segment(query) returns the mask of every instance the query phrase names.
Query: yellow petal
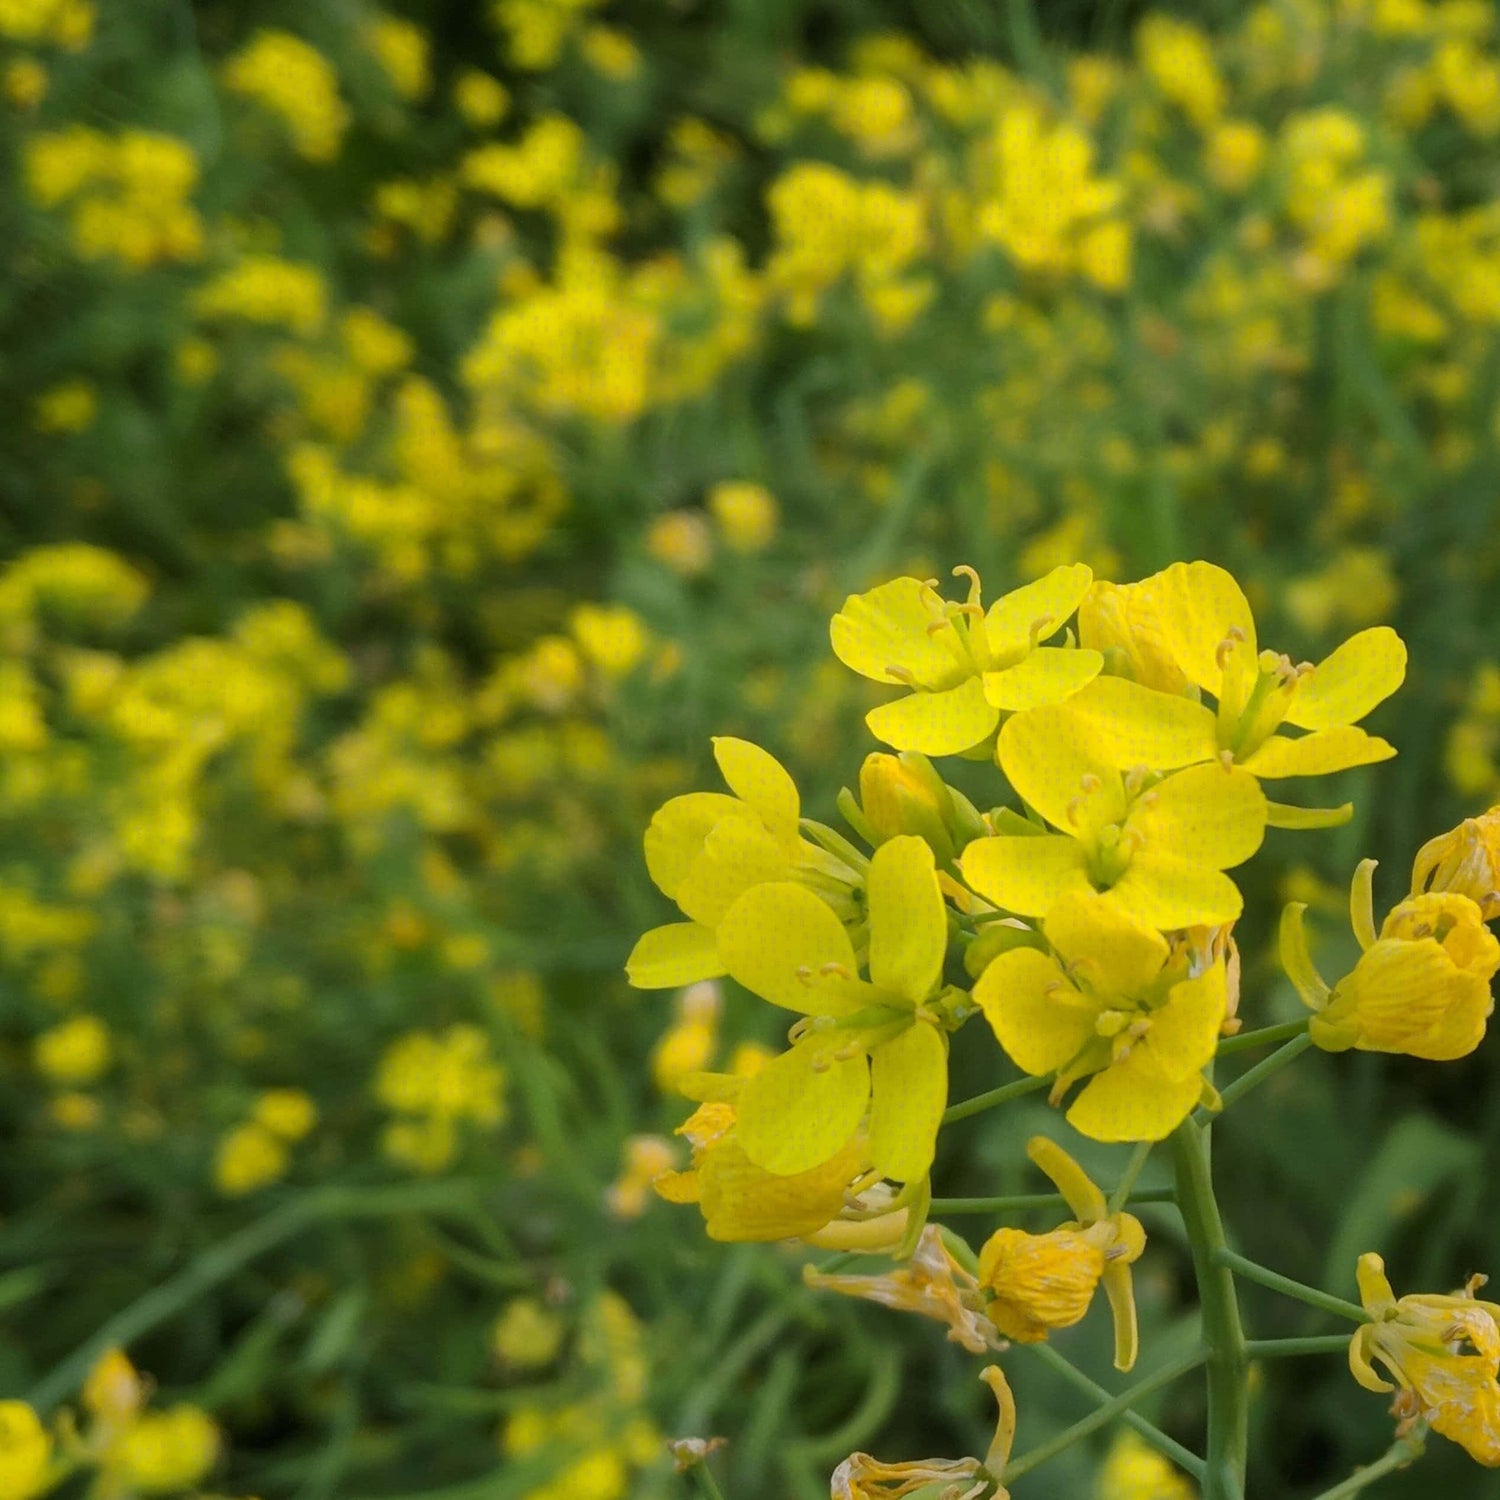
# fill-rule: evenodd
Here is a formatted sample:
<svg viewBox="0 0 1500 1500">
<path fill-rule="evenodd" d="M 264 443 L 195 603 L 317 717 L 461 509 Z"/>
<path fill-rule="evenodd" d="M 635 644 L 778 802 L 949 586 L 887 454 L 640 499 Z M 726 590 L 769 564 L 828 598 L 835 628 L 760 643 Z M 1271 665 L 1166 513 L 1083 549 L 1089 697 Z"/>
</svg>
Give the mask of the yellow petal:
<svg viewBox="0 0 1500 1500">
<path fill-rule="evenodd" d="M 927 689 L 951 686 L 959 670 L 956 660 L 940 639 L 928 633 L 928 626 L 942 616 L 930 602 L 932 594 L 920 580 L 903 576 L 862 594 L 848 596 L 842 609 L 831 621 L 830 634 L 834 652 L 846 666 L 866 677 L 882 682 L 905 681 L 904 672 Z M 891 666 L 899 669 L 895 675 L 888 671 Z"/>
<path fill-rule="evenodd" d="M 1074 613 L 1092 582 L 1092 571 L 1084 564 L 1059 565 L 1045 576 L 1015 590 L 998 600 L 988 612 L 985 623 L 986 635 L 991 651 L 1001 660 L 1025 650 L 1032 640 L 1044 640 L 1057 633 Z"/>
<path fill-rule="evenodd" d="M 1031 1075 L 1044 1075 L 1066 1067 L 1095 1035 L 1095 1026 L 1100 1008 L 1069 983 L 1055 959 L 1035 949 L 1018 947 L 993 959 L 972 992 L 1002 1047 L 1017 1065 Z"/>
<path fill-rule="evenodd" d="M 1392 1285 L 1385 1273 L 1383 1258 L 1375 1252 L 1366 1252 L 1357 1257 L 1356 1276 L 1361 1304 L 1366 1312 L 1373 1318 L 1378 1319 L 1398 1304 Z"/>
<path fill-rule="evenodd" d="M 677 987 L 720 976 L 727 971 L 718 955 L 713 929 L 690 922 L 665 925 L 646 931 L 635 944 L 626 964 L 628 981 L 634 987 L 644 989 Z"/>
<path fill-rule="evenodd" d="M 782 845 L 760 825 L 747 817 L 722 818 L 710 832 L 677 893 L 678 905 L 689 919 L 714 928 L 737 898 L 749 888 L 760 883 L 787 880 L 793 870 Z"/>
<path fill-rule="evenodd" d="M 1107 653 L 1127 668 L 1126 674 L 1136 682 L 1165 693 L 1180 694 L 1191 686 L 1171 655 L 1163 636 L 1155 601 L 1156 582 L 1128 585 L 1117 585 L 1096 581 L 1078 609 L 1078 637 L 1081 645 Z"/>
<path fill-rule="evenodd" d="M 670 799 L 653 816 L 644 837 L 645 858 L 652 881 L 669 897 L 674 899 L 710 831 L 724 817 L 746 817 L 746 809 L 732 797 L 719 793 L 691 793 Z"/>
<path fill-rule="evenodd" d="M 1042 928 L 1049 943 L 1067 965 L 1084 963 L 1090 988 L 1102 997 L 1139 997 L 1160 972 L 1169 955 L 1169 947 L 1158 931 L 1141 923 L 1110 899 L 1091 890 L 1064 896 L 1047 911 Z"/>
<path fill-rule="evenodd" d="M 1332 808 L 1308 808 L 1267 800 L 1267 827 L 1294 830 L 1307 830 L 1340 827 L 1351 821 L 1354 810 L 1353 802 L 1348 802 Z"/>
<path fill-rule="evenodd" d="M 939 982 L 947 947 L 947 913 L 937 878 L 932 850 L 924 840 L 914 835 L 900 835 L 881 845 L 873 856 L 867 878 L 868 917 L 870 934 L 869 973 L 873 985 L 915 1002 L 925 999 Z"/>
<path fill-rule="evenodd" d="M 1239 890 L 1227 875 L 1203 866 L 1146 850 L 1136 855 L 1125 873 L 1108 894 L 1140 922 L 1165 932 L 1198 925 L 1212 926 L 1235 920 L 1244 908 Z"/>
<path fill-rule="evenodd" d="M 737 1132 L 740 1144 L 752 1162 L 770 1172 L 787 1175 L 804 1172 L 834 1157 L 849 1141 L 863 1116 L 869 1092 L 869 1068 L 865 1054 L 843 1062 L 830 1057 L 817 1045 L 800 1045 L 778 1056 L 746 1082 L 739 1101 Z"/>
<path fill-rule="evenodd" d="M 988 703 L 1001 710 L 1015 712 L 1065 700 L 1098 675 L 1103 665 L 1103 656 L 1091 650 L 1040 647 L 1031 651 L 1018 663 L 1002 670 L 983 674 L 984 688 Z"/>
<path fill-rule="evenodd" d="M 1175 1083 L 1160 1080 L 1134 1066 L 1129 1059 L 1092 1076 L 1066 1114 L 1067 1122 L 1085 1136 L 1103 1142 L 1153 1141 L 1163 1139 L 1190 1114 L 1200 1094 L 1200 1080 L 1195 1076 Z"/>
<path fill-rule="evenodd" d="M 1390 627 L 1378 626 L 1356 633 L 1316 666 L 1312 674 L 1301 682 L 1286 717 L 1290 723 L 1311 731 L 1356 723 L 1399 688 L 1404 680 L 1408 654 L 1403 640 Z"/>
<path fill-rule="evenodd" d="M 1262 844 L 1267 817 L 1265 797 L 1253 775 L 1239 767 L 1227 768 L 1217 761 L 1176 771 L 1141 798 L 1128 817 L 1127 828 L 1143 842 L 1144 852 L 1167 854 L 1219 869 L 1231 868 L 1250 858 Z"/>
<path fill-rule="evenodd" d="M 774 1004 L 809 1015 L 841 1015 L 859 1004 L 836 972 L 824 970 L 831 965 L 851 976 L 855 973 L 855 957 L 850 940 L 836 914 L 808 889 L 790 882 L 753 886 L 734 903 L 718 928 L 718 951 L 727 972 L 746 988 Z"/>
<path fill-rule="evenodd" d="M 1239 653 L 1241 661 L 1252 662 L 1258 652 L 1253 614 L 1240 586 L 1227 571 L 1204 561 L 1174 564 L 1152 579 L 1163 639 L 1182 672 L 1199 687 L 1218 694 L 1223 674 L 1218 655 L 1221 643 L 1236 629 L 1244 641 Z"/>
<path fill-rule="evenodd" d="M 724 779 L 736 796 L 757 813 L 778 841 L 794 849 L 799 836 L 800 799 L 793 779 L 776 759 L 762 748 L 742 739 L 721 736 L 713 738 L 714 755 Z"/>
<path fill-rule="evenodd" d="M 1295 902 L 1284 906 L 1280 920 L 1278 942 L 1279 956 L 1284 971 L 1302 1000 L 1313 1012 L 1321 1011 L 1326 1005 L 1330 992 L 1329 987 L 1320 974 L 1312 957 L 1304 923 L 1305 903 Z"/>
<path fill-rule="evenodd" d="M 1065 704 L 1042 706 L 1014 716 L 1003 725 L 997 743 L 997 760 L 1017 794 L 1053 826 L 1071 833 L 1079 824 L 1079 799 L 1088 785 L 1098 788 L 1088 795 L 1087 819 L 1092 823 L 1118 822 L 1125 815 L 1125 799 L 1118 770 L 1101 755 L 1090 726 Z"/>
<path fill-rule="evenodd" d="M 866 717 L 867 725 L 876 738 L 898 750 L 916 751 L 929 755 L 957 755 L 983 742 L 994 729 L 1000 714 L 986 701 L 983 681 L 976 675 L 950 689 L 932 692 L 918 691 L 873 709 Z"/>
<path fill-rule="evenodd" d="M 1395 1389 L 1394 1385 L 1380 1376 L 1371 1362 L 1371 1353 L 1374 1348 L 1373 1338 L 1375 1331 L 1373 1325 L 1364 1325 L 1357 1330 L 1351 1339 L 1349 1347 L 1349 1367 L 1354 1378 L 1363 1388 L 1379 1393 L 1389 1393 Z"/>
<path fill-rule="evenodd" d="M 700 1193 L 707 1235 L 717 1241 L 769 1241 L 812 1234 L 835 1217 L 843 1206 L 844 1191 L 862 1168 L 861 1154 L 853 1143 L 808 1171 L 791 1175 L 774 1175 L 755 1165 L 736 1142 L 726 1142 L 708 1152 L 700 1174 L 702 1181 Z"/>
<path fill-rule="evenodd" d="M 1196 1077 L 1215 1054 L 1227 1006 L 1225 969 L 1221 960 L 1199 975 L 1172 986 L 1165 1004 L 1152 1014 L 1150 1029 L 1139 1046 L 1141 1067 L 1174 1082 Z"/>
<path fill-rule="evenodd" d="M 941 1118 L 947 1102 L 947 1044 L 935 1027 L 918 1022 L 871 1053 L 871 1109 L 869 1150 L 871 1163 L 886 1177 L 902 1182 L 915 1182 L 925 1177 L 931 1167 Z"/>
<path fill-rule="evenodd" d="M 1086 1226 L 1104 1218 L 1107 1211 L 1107 1202 L 1102 1192 L 1072 1156 L 1060 1146 L 1045 1136 L 1033 1136 L 1027 1143 L 1027 1157 L 1049 1177 L 1067 1202 L 1070 1209 L 1079 1223 Z"/>
<path fill-rule="evenodd" d="M 999 836 L 971 841 L 959 861 L 965 880 L 974 890 L 1003 909 L 1023 915 L 1041 916 L 1069 892 L 1091 891 L 1081 847 L 1076 841 L 1061 835 Z"/>
<path fill-rule="evenodd" d="M 1215 717 L 1211 709 L 1187 697 L 1159 692 L 1121 677 L 1099 677 L 1067 701 L 1068 710 L 1087 724 L 1096 754 L 1121 770 L 1142 766 L 1164 772 L 1217 756 Z"/>
<path fill-rule="evenodd" d="M 1132 1369 L 1138 1356 L 1139 1342 L 1137 1313 L 1133 1290 L 1133 1279 L 1129 1264 L 1116 1262 L 1107 1265 L 1101 1277 L 1101 1283 L 1111 1308 L 1114 1327 L 1114 1364 L 1116 1369 L 1125 1372 Z"/>
<path fill-rule="evenodd" d="M 1389 759 L 1398 752 L 1388 742 L 1353 726 L 1334 726 L 1295 738 L 1273 735 L 1242 763 L 1255 776 L 1270 779 L 1286 777 L 1323 774 Z"/>
</svg>

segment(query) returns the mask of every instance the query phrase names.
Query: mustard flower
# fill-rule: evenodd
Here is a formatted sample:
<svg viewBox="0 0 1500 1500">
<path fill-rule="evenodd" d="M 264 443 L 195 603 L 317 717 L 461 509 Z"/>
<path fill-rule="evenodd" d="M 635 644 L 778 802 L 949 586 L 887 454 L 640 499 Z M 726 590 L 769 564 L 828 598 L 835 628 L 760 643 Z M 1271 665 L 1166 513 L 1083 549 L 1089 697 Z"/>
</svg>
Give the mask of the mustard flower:
<svg viewBox="0 0 1500 1500">
<path fill-rule="evenodd" d="M 1487 1279 L 1476 1275 L 1462 1291 L 1450 1295 L 1418 1294 L 1396 1298 L 1378 1254 L 1366 1253 L 1359 1258 L 1357 1272 L 1362 1304 L 1371 1321 L 1361 1326 L 1349 1343 L 1350 1370 L 1361 1385 L 1375 1392 L 1396 1392 L 1392 1410 L 1403 1431 L 1419 1420 L 1463 1448 L 1474 1460 L 1488 1467 L 1500 1467 L 1500 1306 L 1475 1299 L 1474 1292 Z M 1381 1364 L 1396 1383 L 1382 1377 L 1374 1365 Z"/>
<path fill-rule="evenodd" d="M 1477 817 L 1465 819 L 1458 827 L 1434 838 L 1422 846 L 1414 860 L 1411 895 L 1445 892 L 1466 896 L 1480 907 L 1483 918 L 1488 921 L 1500 915 L 1500 805 Z"/>
<path fill-rule="evenodd" d="M 27 1403 L 17 1400 L 0 1401 L 0 1500 L 31 1500 L 45 1489 L 54 1442 L 34 1411 Z"/>
<path fill-rule="evenodd" d="M 1313 1014 L 1309 1032 L 1317 1045 L 1328 1051 L 1355 1049 L 1404 1054 L 1437 1062 L 1470 1054 L 1482 1039 L 1494 1003 L 1489 984 L 1500 965 L 1500 943 L 1484 924 L 1483 909 L 1467 896 L 1454 891 L 1434 891 L 1410 897 L 1393 907 L 1376 934 L 1371 897 L 1374 860 L 1359 865 L 1351 886 L 1351 922 L 1362 952 L 1353 970 L 1330 989 L 1319 974 L 1308 951 L 1301 903 L 1292 903 L 1283 910 L 1280 945 L 1283 966 Z"/>
<path fill-rule="evenodd" d="M 1006 1053 L 1032 1076 L 1057 1075 L 1051 1097 L 1055 1103 L 1077 1080 L 1089 1080 L 1066 1114 L 1069 1123 L 1085 1135 L 1101 1141 L 1160 1140 L 1170 1133 L 1198 1103 L 1205 1084 L 1200 1071 L 1214 1054 L 1227 1007 L 1226 972 L 1222 957 L 1194 974 L 1189 955 L 1111 901 L 1091 892 L 1066 895 L 1053 905 L 1041 926 L 1052 952 L 1021 945 L 996 956 L 981 975 L 972 992 Z"/>
<path fill-rule="evenodd" d="M 853 1454 L 839 1465 L 831 1477 L 831 1500 L 896 1500 L 941 1485 L 942 1500 L 1008 1500 L 1009 1492 L 998 1482 L 1009 1458 L 1016 1430 L 1016 1410 L 1013 1394 L 1001 1369 L 991 1364 L 979 1376 L 995 1396 L 999 1410 L 994 1436 L 984 1459 L 930 1459 L 888 1464 L 862 1452 Z"/>
<path fill-rule="evenodd" d="M 924 1178 L 930 1166 L 947 1093 L 946 1011 L 941 990 L 948 935 L 947 911 L 928 844 L 905 834 L 880 846 L 870 863 L 866 885 L 869 980 L 859 978 L 852 940 L 834 912 L 805 886 L 779 881 L 753 886 L 735 902 L 719 926 L 718 950 L 730 975 L 760 997 L 806 1017 L 793 1029 L 794 1045 L 746 1081 L 739 1102 L 739 1139 L 750 1159 L 770 1172 L 795 1174 L 823 1163 L 851 1137 L 869 1109 L 870 1161 L 882 1175 L 907 1183 Z"/>
<path fill-rule="evenodd" d="M 973 1354 L 983 1354 L 997 1346 L 996 1337 L 981 1315 L 982 1300 L 980 1282 L 953 1257 L 938 1226 L 928 1225 L 922 1232 L 911 1256 L 892 1270 L 875 1275 L 823 1274 L 810 1264 L 803 1267 L 803 1282 L 812 1288 L 865 1299 L 892 1309 L 910 1311 L 945 1324 L 949 1328 L 948 1338 Z"/>
<path fill-rule="evenodd" d="M 1077 711 L 1073 700 L 1016 714 L 998 736 L 997 757 L 1016 793 L 1054 829 L 1006 833 L 970 842 L 959 859 L 964 878 L 975 891 L 1009 912 L 1041 917 L 1069 893 L 1101 892 L 1122 911 L 1162 931 L 1232 921 L 1243 909 L 1239 890 L 1224 872 L 1248 859 L 1262 843 L 1267 817 L 1266 803 L 1255 777 L 1243 768 L 1214 761 L 1158 776 L 1141 768 L 1159 726 L 1148 725 L 1140 736 L 1134 723 Z M 1116 678 L 1094 685 L 1145 692 Z"/>
<path fill-rule="evenodd" d="M 1104 663 L 1098 652 L 1039 644 L 1059 633 L 1093 581 L 1089 568 L 1079 564 L 1057 567 L 1041 579 L 1016 589 L 984 611 L 978 574 L 965 566 L 954 570 L 969 579 L 969 596 L 962 605 L 943 600 L 933 582 L 905 576 L 847 600 L 831 623 L 832 646 L 838 658 L 855 671 L 878 682 L 904 684 L 910 695 L 871 710 L 866 721 L 873 735 L 897 749 L 940 755 L 963 753 L 980 745 L 993 733 L 1003 714 L 1065 699 L 1097 674 Z"/>
<path fill-rule="evenodd" d="M 848 894 L 858 879 L 851 870 L 800 836 L 800 796 L 788 772 L 766 751 L 748 741 L 719 736 L 713 740 L 714 756 L 731 793 L 691 793 L 669 800 L 652 818 L 644 839 L 647 869 L 658 888 L 677 903 L 687 920 L 651 929 L 637 942 L 626 964 L 630 983 L 639 988 L 668 988 L 719 976 L 726 972 L 715 934 L 727 911 L 744 892 L 760 882 L 805 880 L 854 916 Z"/>
<path fill-rule="evenodd" d="M 989 1298 L 987 1313 L 1002 1334 L 1019 1342 L 1041 1342 L 1052 1329 L 1071 1327 L 1082 1319 L 1102 1281 L 1115 1320 L 1115 1366 L 1123 1371 L 1133 1368 L 1138 1348 L 1137 1320 L 1130 1267 L 1143 1253 L 1146 1235 L 1138 1220 L 1128 1213 L 1108 1213 L 1105 1197 L 1069 1153 L 1044 1136 L 1028 1141 L 1027 1156 L 1053 1180 L 1077 1218 L 1041 1236 L 1006 1227 L 996 1230 L 979 1252 L 979 1281 Z"/>
<path fill-rule="evenodd" d="M 38 1035 L 33 1045 L 33 1058 L 38 1071 L 55 1083 L 78 1086 L 93 1083 L 107 1071 L 111 1062 L 113 1049 L 109 1031 L 102 1019 L 92 1015 L 79 1015 Z"/>
<path fill-rule="evenodd" d="M 1135 585 L 1121 586 L 1129 602 L 1117 604 L 1107 622 L 1097 615 L 1091 636 L 1103 649 L 1116 646 L 1115 660 L 1125 671 L 1144 664 L 1143 685 L 1173 692 L 1178 683 L 1215 695 L 1216 707 L 1132 691 L 1130 683 L 1105 679 L 1074 705 L 1125 740 L 1120 749 L 1161 770 L 1226 757 L 1262 778 L 1317 775 L 1390 758 L 1395 748 L 1357 727 L 1357 722 L 1399 687 L 1405 676 L 1406 648 L 1394 631 L 1381 625 L 1358 632 L 1317 665 L 1293 665 L 1287 656 L 1258 650 L 1254 620 L 1242 590 L 1226 571 L 1206 562 L 1179 563 Z M 1275 732 L 1285 723 L 1310 731 L 1295 739 Z"/>
<path fill-rule="evenodd" d="M 1097 1484 L 1097 1500 L 1196 1500 L 1197 1492 L 1191 1480 L 1129 1428 L 1122 1428 L 1114 1439 L 1101 1467 Z"/>
</svg>

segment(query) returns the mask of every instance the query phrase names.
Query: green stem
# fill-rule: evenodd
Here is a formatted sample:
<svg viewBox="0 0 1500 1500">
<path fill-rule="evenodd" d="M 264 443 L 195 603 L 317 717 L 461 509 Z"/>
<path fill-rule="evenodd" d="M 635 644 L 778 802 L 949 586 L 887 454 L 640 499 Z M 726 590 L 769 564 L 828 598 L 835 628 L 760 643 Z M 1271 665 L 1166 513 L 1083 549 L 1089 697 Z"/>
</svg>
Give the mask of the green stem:
<svg viewBox="0 0 1500 1500">
<path fill-rule="evenodd" d="M 1052 1438 L 1007 1464 L 1000 1478 L 1001 1484 L 1008 1484 L 1122 1415 L 1139 1401 L 1203 1363 L 1203 1351 L 1198 1351 L 1175 1361 L 1104 1402 L 1094 1411 Z"/>
<path fill-rule="evenodd" d="M 697 1476 L 701 1487 L 708 1500 L 725 1500 L 724 1494 L 705 1459 L 694 1466 L 694 1471 Z"/>
<path fill-rule="evenodd" d="M 1220 1058 L 1232 1055 L 1240 1051 L 1249 1050 L 1291 1039 L 1307 1031 L 1310 1021 L 1305 1018 L 1247 1032 L 1221 1040 L 1218 1046 L 1216 1056 Z"/>
<path fill-rule="evenodd" d="M 1284 1044 L 1276 1051 L 1236 1079 L 1221 1091 L 1222 1106 L 1226 1108 L 1249 1091 L 1293 1062 L 1314 1044 L 1310 1035 L 1304 1032 Z"/>
<path fill-rule="evenodd" d="M 1038 1193 L 990 1197 L 933 1198 L 929 1211 L 934 1215 L 942 1213 L 961 1215 L 1016 1212 L 1031 1209 L 1068 1207 L 1066 1200 L 1058 1193 Z M 1176 1193 L 1170 1188 L 1151 1188 L 1128 1193 L 1127 1201 L 1133 1203 L 1160 1203 L 1173 1201 Z M 1110 1195 L 1110 1209 L 1115 1212 L 1114 1195 Z"/>
<path fill-rule="evenodd" d="M 942 1123 L 949 1124 L 987 1110 L 1017 1097 L 1021 1097 L 1049 1086 L 1050 1080 L 1045 1077 L 1032 1077 L 1028 1076 L 980 1095 L 951 1106 L 942 1115 Z"/>
<path fill-rule="evenodd" d="M 1313 1500 L 1346 1500 L 1388 1474 L 1409 1464 L 1423 1454 L 1425 1431 L 1419 1428 L 1407 1436 L 1397 1440 L 1381 1458 L 1359 1470 L 1344 1481 L 1322 1492 Z"/>
<path fill-rule="evenodd" d="M 1143 1141 L 1137 1144 L 1128 1162 L 1124 1173 L 1108 1197 L 1107 1212 L 1113 1214 L 1120 1212 L 1130 1198 L 1132 1189 L 1152 1150 L 1155 1142 Z"/>
<path fill-rule="evenodd" d="M 1194 1477 L 1201 1480 L 1204 1470 L 1203 1460 L 1134 1411 L 1125 1411 L 1121 1419 L 1147 1443 Z M 1102 1404 L 1112 1399 L 1112 1393 L 1078 1369 L 1046 1341 L 1023 1346 L 1064 1380 Z"/>
<path fill-rule="evenodd" d="M 1188 1118 L 1171 1136 L 1178 1201 L 1191 1250 L 1201 1309 L 1204 1342 L 1207 1346 L 1208 1440 L 1201 1500 L 1243 1500 L 1248 1451 L 1248 1361 L 1233 1275 L 1216 1257 L 1228 1248 L 1210 1174 L 1209 1131 Z"/>
<path fill-rule="evenodd" d="M 1213 1255 L 1217 1264 L 1245 1279 L 1316 1308 L 1359 1323 L 1370 1322 L 1369 1316 L 1358 1305 L 1275 1272 L 1220 1246 Z"/>
<path fill-rule="evenodd" d="M 1248 1354 L 1252 1359 L 1347 1352 L 1350 1340 L 1348 1335 L 1325 1335 L 1323 1336 L 1295 1337 L 1261 1340 L 1248 1340 L 1246 1347 Z"/>
</svg>

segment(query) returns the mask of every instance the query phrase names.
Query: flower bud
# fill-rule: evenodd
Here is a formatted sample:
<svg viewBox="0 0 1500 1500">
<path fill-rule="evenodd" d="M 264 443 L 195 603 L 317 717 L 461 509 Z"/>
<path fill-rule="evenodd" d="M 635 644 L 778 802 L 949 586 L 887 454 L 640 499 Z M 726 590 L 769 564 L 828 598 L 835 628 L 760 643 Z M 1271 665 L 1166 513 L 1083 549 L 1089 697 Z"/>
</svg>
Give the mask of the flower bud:
<svg viewBox="0 0 1500 1500">
<path fill-rule="evenodd" d="M 879 752 L 867 756 L 860 771 L 860 811 L 872 842 L 879 844 L 902 834 L 914 834 L 926 840 L 940 863 L 950 862 L 964 845 L 985 831 L 978 813 L 962 796 L 946 785 L 925 756 L 910 751 L 895 755 Z"/>
<path fill-rule="evenodd" d="M 1477 817 L 1466 819 L 1457 827 L 1428 841 L 1418 852 L 1413 865 L 1412 892 L 1414 896 L 1427 892 L 1450 892 L 1464 895 L 1477 904 L 1486 922 L 1500 914 L 1500 805 Z"/>
</svg>

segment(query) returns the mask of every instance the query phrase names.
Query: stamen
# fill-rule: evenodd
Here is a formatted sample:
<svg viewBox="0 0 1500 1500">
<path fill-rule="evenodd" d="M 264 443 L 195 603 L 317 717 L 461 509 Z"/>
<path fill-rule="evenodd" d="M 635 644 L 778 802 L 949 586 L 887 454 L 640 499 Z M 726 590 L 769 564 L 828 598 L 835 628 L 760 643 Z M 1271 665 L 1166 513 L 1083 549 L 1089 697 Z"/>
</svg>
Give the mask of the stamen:
<svg viewBox="0 0 1500 1500">
<path fill-rule="evenodd" d="M 1035 647 L 1039 640 L 1056 628 L 1055 616 L 1043 615 L 1032 621 L 1028 630 L 1028 638 L 1031 646 Z"/>
<path fill-rule="evenodd" d="M 841 1062 L 851 1061 L 862 1054 L 865 1049 L 858 1042 L 850 1041 L 839 1048 L 832 1054 L 835 1059 Z"/>
<path fill-rule="evenodd" d="M 1239 626 L 1230 626 L 1225 637 L 1217 646 L 1215 652 L 1216 664 L 1222 672 L 1227 668 L 1229 657 L 1233 655 L 1237 647 L 1245 643 L 1246 639 L 1244 631 Z"/>
<path fill-rule="evenodd" d="M 883 669 L 887 676 L 917 690 L 918 685 L 914 675 L 910 669 L 896 664 L 887 664 Z"/>
<path fill-rule="evenodd" d="M 982 596 L 982 589 L 980 577 L 977 571 L 971 565 L 957 565 L 952 571 L 952 576 L 968 578 L 969 584 L 968 604 L 978 607 Z"/>
<path fill-rule="evenodd" d="M 1226 748 L 1219 751 L 1218 759 L 1225 770 L 1229 771 L 1233 770 L 1235 762 L 1234 751 L 1231 749 Z"/>
<path fill-rule="evenodd" d="M 820 966 L 817 972 L 820 977 L 836 976 L 842 979 L 849 980 L 852 976 L 848 968 L 837 961 L 826 963 Z"/>
<path fill-rule="evenodd" d="M 830 1070 L 831 1066 L 830 1058 L 824 1054 L 819 1054 L 814 1057 L 809 1065 L 812 1072 L 821 1074 Z"/>
<path fill-rule="evenodd" d="M 1079 784 L 1082 792 L 1087 795 L 1101 788 L 1103 784 L 1102 779 L 1094 773 L 1086 772 L 1080 778 Z"/>
<path fill-rule="evenodd" d="M 806 965 L 799 965 L 794 972 L 799 981 L 806 985 L 811 985 L 814 978 L 814 973 L 810 966 Z"/>
</svg>

